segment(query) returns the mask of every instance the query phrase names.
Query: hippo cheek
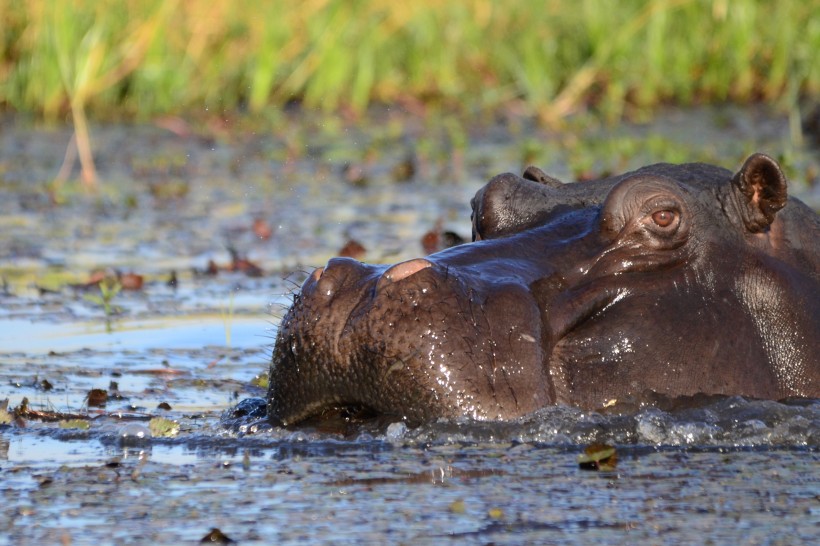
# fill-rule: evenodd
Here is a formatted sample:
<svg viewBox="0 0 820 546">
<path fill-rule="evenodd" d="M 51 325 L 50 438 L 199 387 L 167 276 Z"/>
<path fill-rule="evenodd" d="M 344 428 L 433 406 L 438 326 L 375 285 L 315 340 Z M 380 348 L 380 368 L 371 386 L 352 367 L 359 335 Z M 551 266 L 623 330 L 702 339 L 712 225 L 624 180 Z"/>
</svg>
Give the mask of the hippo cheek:
<svg viewBox="0 0 820 546">
<path fill-rule="evenodd" d="M 543 367 L 543 354 L 539 312 L 529 292 L 520 285 L 512 284 L 481 289 L 480 283 L 462 282 L 447 289 L 429 290 L 430 298 L 415 300 L 413 311 L 386 323 L 382 321 L 371 321 L 370 339 L 387 340 L 378 349 L 381 366 L 388 366 L 395 378 L 385 384 L 411 385 L 416 391 L 428 393 L 425 399 L 432 399 L 443 415 L 466 415 L 479 420 L 509 419 L 531 412 L 551 402 L 549 379 Z M 404 411 L 414 413 L 412 406 Z"/>
<path fill-rule="evenodd" d="M 493 419 L 509 419 L 529 413 L 555 402 L 554 391 L 548 371 L 545 367 L 545 354 L 549 349 L 548 331 L 542 326 L 541 313 L 529 290 L 516 283 L 493 287 L 484 302 L 482 316 L 485 320 L 485 334 L 480 340 L 478 353 L 486 391 L 492 397 L 484 396 L 491 401 L 486 412 L 486 417 Z"/>
</svg>

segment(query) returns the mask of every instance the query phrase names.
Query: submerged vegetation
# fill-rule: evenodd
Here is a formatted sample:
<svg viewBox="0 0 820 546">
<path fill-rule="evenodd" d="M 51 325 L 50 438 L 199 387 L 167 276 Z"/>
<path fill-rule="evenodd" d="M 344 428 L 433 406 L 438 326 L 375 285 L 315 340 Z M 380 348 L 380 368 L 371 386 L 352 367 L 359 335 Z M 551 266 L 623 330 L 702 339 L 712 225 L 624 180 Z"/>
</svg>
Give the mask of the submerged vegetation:
<svg viewBox="0 0 820 546">
<path fill-rule="evenodd" d="M 816 21 L 817 1 L 787 0 L 772 3 L 753 0 L 650 0 L 515 1 L 474 0 L 446 3 L 424 0 L 402 4 L 383 0 L 311 0 L 293 3 L 255 0 L 238 4 L 227 0 L 195 1 L 31 0 L 27 2 L 0 0 L 0 105 L 58 120 L 70 113 L 81 141 L 88 112 L 97 118 L 146 117 L 183 111 L 261 110 L 298 100 L 309 107 L 360 111 L 375 102 L 455 105 L 473 110 L 514 104 L 549 121 L 592 105 L 616 119 L 628 108 L 646 109 L 663 102 L 742 101 L 765 100 L 794 104 L 799 97 L 820 92 L 820 26 Z"/>
</svg>

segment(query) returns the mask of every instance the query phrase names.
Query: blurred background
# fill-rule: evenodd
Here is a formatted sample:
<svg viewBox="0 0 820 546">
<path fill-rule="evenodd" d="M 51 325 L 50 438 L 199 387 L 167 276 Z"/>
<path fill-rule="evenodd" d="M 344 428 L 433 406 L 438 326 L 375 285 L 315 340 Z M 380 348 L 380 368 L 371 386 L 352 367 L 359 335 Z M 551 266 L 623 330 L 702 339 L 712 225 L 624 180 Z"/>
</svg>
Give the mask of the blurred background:
<svg viewBox="0 0 820 546">
<path fill-rule="evenodd" d="M 259 113 L 296 103 L 326 111 L 361 112 L 373 104 L 401 104 L 418 108 L 438 106 L 470 112 L 513 108 L 552 124 L 569 114 L 592 108 L 609 120 L 645 115 L 658 105 L 731 101 L 742 103 L 765 101 L 787 111 L 820 92 L 820 3 L 816 0 L 624 0 L 616 3 L 608 0 L 465 0 L 460 2 L 367 0 L 246 1 L 214 0 L 0 0 L 0 106 L 7 110 L 30 113 L 48 120 L 143 119 L 158 115 L 223 111 Z"/>
<path fill-rule="evenodd" d="M 703 161 L 735 169 L 752 151 L 764 151 L 778 158 L 791 181 L 790 191 L 820 208 L 820 108 L 820 0 L 546 0 L 464 0 L 459 2 L 366 0 L 245 1 L 213 0 L 0 0 L 0 212 L 7 218 L 0 253 L 19 266 L 0 274 L 20 286 L 31 287 L 34 269 L 53 263 L 70 273 L 107 265 L 165 274 L 172 269 L 205 268 L 211 262 L 236 264 L 237 255 L 253 257 L 267 271 L 319 264 L 339 253 L 370 261 L 396 261 L 424 253 L 469 236 L 470 196 L 493 175 L 535 164 L 566 181 L 583 180 L 626 171 L 649 163 Z M 21 270 L 21 255 L 36 259 Z M 428 231 L 434 244 L 417 242 Z M 32 226 L 49 226 L 39 237 Z"/>
</svg>

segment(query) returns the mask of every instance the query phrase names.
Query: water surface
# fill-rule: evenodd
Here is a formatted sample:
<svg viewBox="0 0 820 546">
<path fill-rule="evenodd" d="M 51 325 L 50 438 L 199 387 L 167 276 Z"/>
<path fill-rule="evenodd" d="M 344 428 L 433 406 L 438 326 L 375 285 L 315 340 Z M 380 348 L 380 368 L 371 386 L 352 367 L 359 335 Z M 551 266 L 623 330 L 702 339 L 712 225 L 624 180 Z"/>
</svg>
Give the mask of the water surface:
<svg viewBox="0 0 820 546">
<path fill-rule="evenodd" d="M 655 161 L 707 161 L 735 169 L 753 150 L 783 157 L 793 192 L 819 207 L 817 152 L 792 144 L 787 120 L 764 110 L 669 111 L 651 124 L 611 128 L 578 126 L 557 134 L 519 122 L 465 126 L 459 139 L 435 121 L 422 122 L 397 113 L 378 113 L 367 123 L 348 126 L 292 117 L 273 130 L 179 136 L 155 127 L 110 126 L 93 128 L 102 191 L 90 196 L 70 184 L 48 192 L 71 134 L 64 128 L 34 128 L 22 120 L 6 120 L 0 133 L 0 400 L 40 411 L 88 416 L 88 429 L 61 428 L 60 423 L 28 418 L 0 426 L 0 544 L 196 543 L 214 527 L 240 543 L 665 543 L 797 544 L 820 540 L 820 401 L 793 400 L 782 403 L 734 398 L 602 414 L 563 407 L 549 408 L 514 423 L 435 423 L 414 429 L 392 422 L 345 423 L 284 430 L 247 418 L 220 423 L 223 412 L 244 398 L 260 397 L 277 323 L 291 296 L 310 270 L 335 255 L 351 238 L 365 246 L 364 261 L 393 262 L 422 255 L 421 236 L 436 226 L 469 237 L 469 198 L 492 175 L 534 163 L 562 178 L 634 168 Z M 83 288 L 95 269 L 142 274 L 143 290 L 118 292 L 106 314 L 96 287 Z M 598 442 L 616 445 L 619 461 L 612 473 L 579 470 L 577 457 L 586 445 Z M 158 415 L 180 424 L 175 437 L 150 437 L 147 420 Z M 259 277 L 228 270 L 232 250 L 262 268 Z M 104 407 L 88 407 L 89 390 L 106 389 L 111 396 Z M 208 275 L 209 260 L 222 269 Z M 253 230 L 259 220 L 271 233 Z"/>
</svg>

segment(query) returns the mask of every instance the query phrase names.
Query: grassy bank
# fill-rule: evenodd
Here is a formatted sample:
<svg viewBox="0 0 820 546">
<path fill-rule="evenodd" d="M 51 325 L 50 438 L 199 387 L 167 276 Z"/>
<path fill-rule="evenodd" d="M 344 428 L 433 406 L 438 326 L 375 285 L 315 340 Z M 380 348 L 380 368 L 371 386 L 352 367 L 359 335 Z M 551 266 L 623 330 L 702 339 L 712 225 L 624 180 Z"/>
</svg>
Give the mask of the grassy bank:
<svg viewBox="0 0 820 546">
<path fill-rule="evenodd" d="M 71 110 L 76 118 L 87 112 L 96 117 L 148 117 L 164 113 L 245 108 L 255 111 L 300 99 L 309 107 L 363 109 L 373 102 L 408 100 L 483 108 L 515 103 L 548 119 L 593 105 L 615 118 L 628 107 L 646 108 L 663 102 L 742 101 L 762 100 L 792 103 L 801 95 L 820 94 L 820 3 L 816 0 L 757 1 L 753 0 L 633 0 L 513 1 L 469 0 L 445 3 L 432 0 L 398 3 L 387 0 L 307 0 L 303 2 L 126 0 L 0 0 L 0 104 L 7 108 L 59 119 Z"/>
</svg>

